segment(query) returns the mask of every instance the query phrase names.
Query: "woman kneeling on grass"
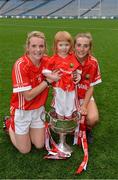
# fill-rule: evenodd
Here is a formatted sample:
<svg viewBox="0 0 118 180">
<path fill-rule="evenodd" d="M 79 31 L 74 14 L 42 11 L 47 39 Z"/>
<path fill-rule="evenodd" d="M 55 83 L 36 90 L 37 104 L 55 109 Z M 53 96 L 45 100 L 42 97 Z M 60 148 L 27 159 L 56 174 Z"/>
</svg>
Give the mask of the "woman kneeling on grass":
<svg viewBox="0 0 118 180">
<path fill-rule="evenodd" d="M 98 110 L 95 101 L 93 97 L 94 87 L 95 85 L 101 83 L 101 77 L 98 62 L 96 58 L 91 55 L 92 39 L 92 37 L 90 33 L 80 33 L 76 35 L 74 42 L 75 54 L 77 59 L 80 64 L 80 66 L 79 67 L 82 72 L 81 79 L 79 83 L 77 84 L 78 96 L 81 105 L 80 109 L 82 114 L 85 115 L 87 115 L 87 138 L 89 143 L 91 143 L 93 142 L 93 138 L 91 133 L 91 129 L 95 126 L 98 121 L 99 117 Z"/>
<path fill-rule="evenodd" d="M 41 119 L 46 117 L 41 117 L 45 109 L 44 106 L 46 102 L 48 94 L 49 86 L 49 84 L 53 82 L 47 78 L 44 79 L 44 77 L 42 74 L 43 65 L 48 61 L 48 57 L 44 55 L 46 50 L 46 42 L 45 37 L 43 33 L 38 31 L 34 31 L 30 33 L 29 33 L 27 37 L 26 44 L 26 51 L 25 55 L 24 55 L 18 59 L 14 65 L 12 70 L 13 92 L 11 100 L 10 113 L 10 118 L 5 120 L 5 124 L 12 142 L 15 147 L 22 153 L 28 153 L 31 149 L 31 144 L 34 144 L 36 148 L 42 148 L 44 145 L 44 123 Z M 57 74 L 58 76 L 58 72 L 54 72 Z"/>
</svg>

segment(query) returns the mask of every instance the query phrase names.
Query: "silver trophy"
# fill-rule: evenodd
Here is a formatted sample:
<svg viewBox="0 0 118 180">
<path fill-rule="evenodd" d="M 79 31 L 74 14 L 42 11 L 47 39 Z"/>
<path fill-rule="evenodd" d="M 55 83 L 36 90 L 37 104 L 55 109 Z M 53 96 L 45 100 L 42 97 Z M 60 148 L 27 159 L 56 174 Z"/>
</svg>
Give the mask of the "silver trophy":
<svg viewBox="0 0 118 180">
<path fill-rule="evenodd" d="M 68 157 L 72 155 L 71 154 L 73 151 L 71 147 L 66 143 L 66 135 L 69 133 L 75 132 L 73 131 L 76 129 L 78 120 L 82 119 L 81 118 L 81 114 L 78 112 L 74 112 L 71 119 L 69 120 L 58 119 L 56 118 L 56 114 L 54 110 L 53 109 L 51 110 L 47 113 L 46 113 L 49 118 L 50 123 L 51 127 L 51 128 L 55 133 L 59 134 L 59 140 L 58 149 L 62 152 L 66 154 L 67 154 Z"/>
</svg>

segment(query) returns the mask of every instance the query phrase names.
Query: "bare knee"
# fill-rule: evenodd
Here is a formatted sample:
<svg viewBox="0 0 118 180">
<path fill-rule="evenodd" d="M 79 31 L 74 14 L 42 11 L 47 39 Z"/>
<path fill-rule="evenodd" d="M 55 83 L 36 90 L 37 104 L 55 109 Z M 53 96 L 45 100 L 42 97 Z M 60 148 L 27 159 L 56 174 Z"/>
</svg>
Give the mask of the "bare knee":
<svg viewBox="0 0 118 180">
<path fill-rule="evenodd" d="M 38 149 L 40 149 L 44 147 L 44 128 L 34 129 L 32 128 L 30 131 L 30 135 L 32 144 Z"/>
<path fill-rule="evenodd" d="M 20 153 L 24 154 L 28 154 L 30 151 L 31 150 L 25 149 L 18 149 Z"/>
<path fill-rule="evenodd" d="M 43 144 L 42 144 L 37 145 L 36 143 L 35 147 L 38 149 L 42 149 L 44 146 L 44 142 Z"/>
<path fill-rule="evenodd" d="M 90 116 L 90 113 L 87 117 L 87 125 L 92 128 L 93 127 L 97 124 L 98 124 L 99 120 L 99 115 L 97 114 L 91 114 Z"/>
<path fill-rule="evenodd" d="M 87 120 L 87 125 L 92 128 L 93 127 L 99 122 L 99 114 L 96 103 L 94 102 L 96 101 L 90 101 L 88 105 L 88 109 Z"/>
<path fill-rule="evenodd" d="M 36 148 L 38 149 L 42 149 L 44 146 L 44 141 L 43 140 L 39 142 L 35 142 L 33 143 Z"/>
<path fill-rule="evenodd" d="M 16 147 L 20 153 L 25 154 L 29 153 L 31 151 L 31 147 L 18 147 L 20 146 Z"/>
</svg>

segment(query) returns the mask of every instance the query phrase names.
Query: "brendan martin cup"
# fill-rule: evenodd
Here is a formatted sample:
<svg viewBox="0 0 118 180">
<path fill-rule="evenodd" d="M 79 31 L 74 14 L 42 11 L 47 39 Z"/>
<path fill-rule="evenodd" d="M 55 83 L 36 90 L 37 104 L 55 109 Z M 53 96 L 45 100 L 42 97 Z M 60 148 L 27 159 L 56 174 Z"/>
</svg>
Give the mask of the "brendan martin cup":
<svg viewBox="0 0 118 180">
<path fill-rule="evenodd" d="M 62 152 L 66 154 L 68 155 L 66 156 L 71 156 L 71 154 L 73 151 L 71 147 L 66 143 L 66 135 L 70 133 L 74 132 L 74 131 L 76 128 L 78 124 L 78 122 L 81 118 L 81 114 L 78 112 L 74 112 L 71 119 L 67 120 L 63 119 L 58 119 L 56 118 L 56 114 L 54 110 L 55 109 L 51 109 L 47 114 L 48 118 L 49 116 L 49 121 L 51 129 L 56 133 L 59 134 L 59 138 L 58 149 Z"/>
</svg>

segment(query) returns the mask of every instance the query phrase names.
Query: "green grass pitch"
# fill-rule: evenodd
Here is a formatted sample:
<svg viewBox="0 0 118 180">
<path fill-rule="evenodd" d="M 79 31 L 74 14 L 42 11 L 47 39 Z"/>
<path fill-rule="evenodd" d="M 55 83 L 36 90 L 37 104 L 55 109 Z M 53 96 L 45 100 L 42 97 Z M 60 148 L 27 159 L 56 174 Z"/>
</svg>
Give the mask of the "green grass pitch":
<svg viewBox="0 0 118 180">
<path fill-rule="evenodd" d="M 108 19 L 104 20 L 90 19 L 71 20 L 37 19 L 0 19 L 0 178 L 3 179 L 118 179 L 118 174 L 117 170 L 118 166 L 118 20 L 112 20 Z M 100 113 L 100 122 L 94 130 L 94 144 L 89 146 L 89 161 L 87 171 L 85 171 L 80 175 L 75 176 L 74 173 L 81 162 L 83 158 L 83 150 L 74 145 L 74 151 L 71 157 L 66 160 L 44 160 L 43 157 L 47 152 L 43 149 L 39 151 L 34 148 L 32 150 L 29 154 L 25 155 L 20 154 L 12 145 L 7 135 L 2 131 L 2 119 L 5 114 L 9 116 L 9 106 L 12 89 L 11 80 L 11 72 L 12 66 L 17 58 L 21 56 L 24 52 L 25 41 L 27 33 L 34 30 L 42 31 L 45 33 L 48 45 L 48 52 L 51 56 L 52 52 L 51 50 L 54 34 L 58 31 L 62 30 L 69 31 L 73 37 L 79 32 L 91 32 L 93 37 L 93 54 L 99 61 L 103 82 L 95 88 L 95 94 L 94 94 Z M 51 95 L 50 95 L 47 102 L 46 108 L 48 111 L 51 99 Z M 72 144 L 71 137 L 68 142 Z"/>
</svg>

